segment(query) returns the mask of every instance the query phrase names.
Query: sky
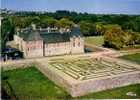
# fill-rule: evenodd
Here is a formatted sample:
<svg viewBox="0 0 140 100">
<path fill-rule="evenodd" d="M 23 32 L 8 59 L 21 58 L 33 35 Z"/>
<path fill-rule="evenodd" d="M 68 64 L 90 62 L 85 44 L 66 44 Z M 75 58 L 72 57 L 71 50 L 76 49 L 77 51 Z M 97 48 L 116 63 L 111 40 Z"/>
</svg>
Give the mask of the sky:
<svg viewBox="0 0 140 100">
<path fill-rule="evenodd" d="M 79 12 L 95 13 L 98 14 L 140 14 L 140 0 L 0 0 L 1 2 L 1 7 L 3 8 L 7 8 L 13 10 L 17 10 L 36 11 L 46 11 L 53 12 L 57 10 L 67 10 Z"/>
</svg>

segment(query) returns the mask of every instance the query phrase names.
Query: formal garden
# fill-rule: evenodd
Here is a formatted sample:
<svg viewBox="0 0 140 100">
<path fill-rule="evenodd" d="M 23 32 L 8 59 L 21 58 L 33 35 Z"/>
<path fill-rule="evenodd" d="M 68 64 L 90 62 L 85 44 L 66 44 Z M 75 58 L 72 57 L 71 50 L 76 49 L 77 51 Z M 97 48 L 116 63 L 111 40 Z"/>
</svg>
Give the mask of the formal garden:
<svg viewBox="0 0 140 100">
<path fill-rule="evenodd" d="M 122 63 L 119 63 L 115 61 L 111 61 L 103 58 L 80 58 L 78 59 L 56 59 L 49 62 L 51 66 L 52 67 L 53 67 L 68 75 L 77 80 L 85 80 L 97 78 L 108 76 L 112 76 L 120 74 L 128 73 L 140 70 L 130 65 Z"/>
</svg>

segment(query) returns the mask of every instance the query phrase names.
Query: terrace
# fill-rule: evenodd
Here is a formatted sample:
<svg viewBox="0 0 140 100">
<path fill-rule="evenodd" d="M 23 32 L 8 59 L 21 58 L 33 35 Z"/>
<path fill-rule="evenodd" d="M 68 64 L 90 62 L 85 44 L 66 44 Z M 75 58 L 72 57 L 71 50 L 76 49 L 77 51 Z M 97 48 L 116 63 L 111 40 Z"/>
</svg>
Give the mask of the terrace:
<svg viewBox="0 0 140 100">
<path fill-rule="evenodd" d="M 81 96 L 89 93 L 94 92 L 100 91 L 113 88 L 124 86 L 137 83 L 140 83 L 140 68 L 136 66 L 140 66 L 131 63 L 131 64 L 124 61 L 113 58 L 105 57 L 98 57 L 96 58 L 92 56 L 84 57 L 80 56 L 82 57 L 75 57 L 71 58 L 71 57 L 66 58 L 54 59 L 50 59 L 49 58 L 47 66 L 45 62 L 44 63 L 40 63 L 42 67 L 38 69 L 45 74 L 49 79 L 53 81 L 58 85 L 62 87 L 74 97 L 79 96 Z"/>
<path fill-rule="evenodd" d="M 68 75 L 76 80 L 82 80 L 80 81 L 85 80 L 92 79 L 102 77 L 108 76 L 112 76 L 126 73 L 137 71 L 139 70 L 140 72 L 140 69 L 138 69 L 132 66 L 125 64 L 118 63 L 114 62 L 108 61 L 102 58 L 96 59 L 98 58 L 94 59 L 96 58 L 92 58 L 88 59 L 82 59 L 66 60 L 60 59 L 53 61 L 49 61 L 50 65 L 58 70 L 59 70 Z"/>
</svg>

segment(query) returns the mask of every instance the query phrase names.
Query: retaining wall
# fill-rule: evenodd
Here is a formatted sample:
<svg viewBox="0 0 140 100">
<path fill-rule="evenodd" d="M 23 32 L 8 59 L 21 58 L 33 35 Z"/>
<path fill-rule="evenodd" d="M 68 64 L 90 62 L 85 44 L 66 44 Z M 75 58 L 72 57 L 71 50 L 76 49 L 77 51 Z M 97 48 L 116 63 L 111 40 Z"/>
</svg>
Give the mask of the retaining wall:
<svg viewBox="0 0 140 100">
<path fill-rule="evenodd" d="M 134 73 L 123 75 L 113 77 L 101 79 L 95 80 L 90 80 L 81 82 L 73 85 L 72 88 L 71 95 L 74 97 L 83 95 L 93 92 L 101 91 L 103 90 L 110 89 L 118 87 L 120 87 L 132 84 L 140 83 L 140 72 L 138 73 Z"/>
<path fill-rule="evenodd" d="M 102 91 L 103 90 L 110 89 L 118 87 L 120 87 L 132 84 L 140 83 L 140 72 L 139 70 L 137 71 L 126 73 L 121 74 L 117 75 L 103 77 L 97 78 L 86 80 L 76 80 L 67 75 L 60 71 L 55 69 L 56 68 L 51 67 L 44 63 L 40 63 L 37 68 L 46 76 L 56 84 L 63 88 L 74 97 L 85 95 L 92 92 Z"/>
<path fill-rule="evenodd" d="M 30 67 L 34 65 L 35 65 L 36 62 L 33 60 L 18 60 L 20 61 L 16 60 L 18 61 L 11 61 L 1 62 L 2 71 L 3 70 L 10 70 L 20 68 Z"/>
</svg>

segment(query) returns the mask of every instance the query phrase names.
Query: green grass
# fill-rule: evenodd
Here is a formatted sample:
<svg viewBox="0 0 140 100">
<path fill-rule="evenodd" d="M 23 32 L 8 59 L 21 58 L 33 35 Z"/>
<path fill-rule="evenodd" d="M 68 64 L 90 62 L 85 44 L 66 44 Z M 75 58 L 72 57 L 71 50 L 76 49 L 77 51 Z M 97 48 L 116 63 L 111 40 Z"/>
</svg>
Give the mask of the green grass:
<svg viewBox="0 0 140 100">
<path fill-rule="evenodd" d="M 103 36 L 92 36 L 88 37 L 85 37 L 85 43 L 90 44 L 92 44 L 98 46 L 102 46 L 104 42 L 104 40 Z"/>
<path fill-rule="evenodd" d="M 52 98 L 58 98 L 65 97 L 69 96 L 68 93 L 67 93 L 61 89 L 48 79 L 41 73 L 35 68 L 33 67 L 29 68 L 21 69 L 18 69 L 10 71 L 6 71 L 1 74 L 4 76 L 8 76 L 8 79 L 7 79 L 9 83 L 10 83 L 12 87 L 15 92 L 15 93 L 18 97 L 22 96 L 26 96 L 29 97 L 29 96 L 37 98 L 46 97 L 49 99 Z"/>
<path fill-rule="evenodd" d="M 140 43 L 139 45 L 135 45 L 122 48 L 120 49 L 123 50 L 131 50 L 136 49 L 140 49 Z"/>
<path fill-rule="evenodd" d="M 2 77 L 5 76 L 9 77 L 8 78 L 7 80 L 11 85 L 14 91 L 17 96 L 17 97 L 26 96 L 26 97 L 31 96 L 32 100 L 33 98 L 33 97 L 37 99 L 38 98 L 47 98 L 47 100 L 65 99 L 72 98 L 69 94 L 59 87 L 57 86 L 52 82 L 48 79 L 35 68 L 34 67 L 30 67 L 30 68 L 21 69 L 17 69 L 9 71 L 6 71 L 2 72 Z M 82 98 L 86 99 L 87 98 L 136 98 L 140 97 L 140 84 L 134 84 L 136 85 L 125 86 L 127 87 L 118 88 L 110 90 L 102 91 L 103 92 L 92 93 L 88 95 L 82 97 L 78 97 L 78 98 Z M 134 97 L 126 96 L 127 91 L 128 92 L 135 92 L 137 95 L 137 97 Z"/>
<path fill-rule="evenodd" d="M 125 55 L 120 57 L 120 58 L 131 61 L 135 62 L 139 64 L 140 64 L 140 53 L 134 53 L 136 54 Z"/>
</svg>

